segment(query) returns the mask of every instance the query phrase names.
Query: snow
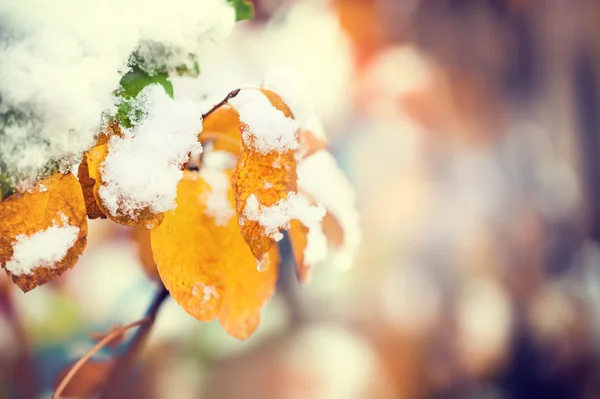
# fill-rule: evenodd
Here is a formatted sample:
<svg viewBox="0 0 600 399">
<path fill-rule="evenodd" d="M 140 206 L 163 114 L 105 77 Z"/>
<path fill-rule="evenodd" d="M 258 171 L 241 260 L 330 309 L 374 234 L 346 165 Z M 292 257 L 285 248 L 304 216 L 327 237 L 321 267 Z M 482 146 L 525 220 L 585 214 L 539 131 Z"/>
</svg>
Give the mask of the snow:
<svg viewBox="0 0 600 399">
<path fill-rule="evenodd" d="M 205 145 L 205 149 L 202 161 L 203 167 L 210 169 L 216 169 L 220 170 L 227 169 L 233 169 L 235 165 L 237 159 L 234 155 L 227 151 L 223 151 L 217 150 L 208 151 Z"/>
<path fill-rule="evenodd" d="M 13 255 L 6 265 L 6 269 L 14 275 L 25 275 L 32 274 L 36 268 L 43 267 L 53 267 L 56 263 L 61 261 L 66 255 L 68 251 L 75 243 L 79 234 L 79 228 L 65 223 L 66 217 L 61 214 L 63 225 L 59 226 L 55 221 L 52 226 L 44 230 L 33 234 L 30 236 L 23 234 L 16 236 L 16 242 L 13 246 Z"/>
<path fill-rule="evenodd" d="M 81 157 L 81 153 L 93 144 L 94 136 L 101 128 L 103 113 L 114 113 L 113 91 L 117 89 L 131 53 L 137 48 L 152 68 L 161 65 L 170 67 L 189 58 L 188 53 L 205 54 L 204 48 L 208 48 L 228 34 L 233 27 L 235 18 L 233 8 L 224 0 L 175 0 L 168 2 L 153 0 L 85 0 L 75 1 L 61 0 L 50 2 L 43 0 L 5 0 L 0 3 L 0 19 L 2 27 L 0 31 L 0 114 L 17 110 L 25 114 L 26 118 L 20 123 L 0 124 L 0 152 L 9 171 L 22 179 L 36 177 L 50 161 L 60 161 L 69 167 Z"/>
<path fill-rule="evenodd" d="M 355 206 L 356 196 L 353 187 L 340 169 L 335 158 L 327 150 L 320 150 L 298 163 L 298 187 L 300 191 L 305 193 L 322 205 L 337 219 L 341 226 L 344 234 L 343 244 L 334 257 L 334 263 L 337 268 L 345 269 L 351 266 L 362 235 L 359 225 L 359 216 Z"/>
<path fill-rule="evenodd" d="M 298 147 L 297 137 L 298 125 L 295 120 L 288 118 L 279 110 L 274 107 L 263 93 L 255 89 L 242 89 L 235 98 L 229 100 L 229 103 L 236 108 L 240 116 L 240 121 L 248 127 L 242 131 L 242 139 L 247 146 L 259 152 L 264 154 L 275 151 L 282 152 L 289 150 L 296 150 Z"/>
<path fill-rule="evenodd" d="M 321 206 L 311 205 L 306 197 L 293 193 L 289 193 L 286 199 L 282 199 L 275 204 L 268 207 L 260 204 L 257 197 L 253 194 L 248 197 L 246 201 L 243 213 L 243 217 L 247 220 L 257 221 L 265 230 L 266 235 L 278 242 L 284 237 L 280 230 L 289 228 L 289 222 L 293 219 L 297 219 L 309 228 L 320 225 L 325 213 L 325 209 Z"/>
<path fill-rule="evenodd" d="M 202 293 L 202 300 L 205 305 L 212 298 L 218 298 L 219 294 L 217 290 L 212 286 L 210 286 L 204 283 L 196 283 L 192 289 L 192 296 L 196 296 Z"/>
<path fill-rule="evenodd" d="M 149 207 L 157 213 L 174 209 L 178 183 L 184 174 L 180 166 L 187 161 L 189 152 L 201 150 L 197 137 L 202 128 L 201 111 L 194 101 L 183 99 L 174 100 L 168 97 L 161 85 L 155 84 L 146 87 L 140 94 L 140 98 L 145 100 L 146 118 L 137 126 L 132 129 L 122 129 L 124 137 L 112 136 L 109 142 L 109 154 L 101 165 L 104 184 L 100 189 L 99 194 L 105 205 L 112 215 L 123 213 L 133 216 L 135 211 Z"/>
<path fill-rule="evenodd" d="M 216 226 L 227 226 L 231 218 L 234 216 L 235 212 L 228 197 L 228 194 L 231 189 L 231 182 L 227 174 L 222 170 L 209 169 L 205 167 L 200 170 L 200 176 L 208 183 L 211 188 L 211 192 L 203 194 L 207 196 L 205 199 L 206 208 L 205 213 L 214 218 Z"/>
<path fill-rule="evenodd" d="M 306 82 L 302 75 L 297 69 L 289 65 L 280 65 L 274 64 L 266 71 L 262 87 L 277 93 L 293 112 L 295 119 L 301 128 L 305 128 L 305 126 L 314 112 L 314 108 L 308 91 Z"/>
</svg>

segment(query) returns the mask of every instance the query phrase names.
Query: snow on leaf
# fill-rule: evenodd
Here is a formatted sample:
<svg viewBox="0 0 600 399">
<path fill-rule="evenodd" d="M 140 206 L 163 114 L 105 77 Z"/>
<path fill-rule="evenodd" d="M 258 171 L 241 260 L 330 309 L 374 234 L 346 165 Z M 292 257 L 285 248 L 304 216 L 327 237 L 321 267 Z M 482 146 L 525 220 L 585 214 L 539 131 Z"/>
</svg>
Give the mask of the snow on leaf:
<svg viewBox="0 0 600 399">
<path fill-rule="evenodd" d="M 236 201 L 236 211 L 243 236 L 259 263 L 281 236 L 279 230 L 289 228 L 289 219 L 276 220 L 267 218 L 261 219 L 259 213 L 287 199 L 289 195 L 297 192 L 296 160 L 294 154 L 298 146 L 297 135 L 297 127 L 293 121 L 291 111 L 275 93 L 268 92 L 273 102 L 265 95 L 265 91 L 253 90 L 242 90 L 237 97 L 230 101 L 239 113 L 242 131 L 242 143 L 241 152 L 233 172 L 233 190 Z M 264 224 L 274 222 L 276 224 Z"/>
<path fill-rule="evenodd" d="M 168 97 L 160 85 L 152 85 L 146 87 L 138 96 L 146 99 L 147 117 L 133 129 L 122 129 L 122 136 L 113 135 L 106 146 L 99 146 L 88 152 L 88 163 L 93 157 L 94 167 L 90 167 L 90 176 L 96 180 L 94 191 L 99 206 L 107 216 L 118 223 L 130 226 L 156 227 L 162 221 L 162 213 L 174 208 L 178 181 L 182 178 L 182 166 L 188 159 L 188 154 L 193 151 L 200 152 L 201 146 L 196 139 L 202 126 L 201 113 L 196 103 L 185 99 L 172 100 Z M 92 175 L 92 169 L 98 172 L 97 178 Z"/>
<path fill-rule="evenodd" d="M 327 150 L 320 150 L 298 163 L 298 185 L 300 191 L 325 207 L 328 214 L 322 224 L 330 243 L 336 250 L 333 261 L 337 268 L 345 269 L 351 266 L 354 256 L 362 237 L 359 225 L 359 215 L 355 206 L 356 196 L 353 188 L 348 180 L 339 167 L 335 158 Z"/>
<path fill-rule="evenodd" d="M 234 106 L 240 117 L 242 124 L 242 140 L 244 145 L 257 152 L 264 154 L 298 149 L 298 139 L 297 134 L 298 126 L 290 109 L 276 94 L 267 90 L 260 90 L 246 89 L 239 92 L 237 96 L 228 101 Z"/>
<path fill-rule="evenodd" d="M 214 223 L 218 226 L 226 226 L 235 214 L 233 207 L 228 198 L 228 194 L 231 189 L 231 173 L 206 167 L 203 167 L 199 175 L 208 183 L 211 188 L 210 192 L 206 194 L 206 198 L 200 200 L 206 203 L 206 213 L 214 218 Z"/>
<path fill-rule="evenodd" d="M 213 189 L 197 172 L 186 171 L 178 186 L 177 207 L 172 211 L 166 212 L 163 223 L 151 232 L 152 249 L 161 279 L 175 301 L 191 315 L 202 321 L 208 321 L 218 318 L 222 326 L 230 335 L 242 339 L 247 338 L 257 327 L 262 307 L 273 293 L 278 270 L 277 255 L 273 252 L 267 257 L 265 271 L 257 271 L 256 261 L 241 235 L 236 219 L 231 217 L 226 226 L 215 225 L 215 219 L 206 212 L 208 195 Z M 227 197 L 232 207 L 234 202 L 232 190 L 228 188 Z"/>
<path fill-rule="evenodd" d="M 87 222 L 85 204 L 81 188 L 76 177 L 71 172 L 65 175 L 57 173 L 39 182 L 37 186 L 29 191 L 15 194 L 0 203 L 0 263 L 15 284 L 25 292 L 45 283 L 58 276 L 75 264 L 86 246 Z"/>
<path fill-rule="evenodd" d="M 81 153 L 93 144 L 94 134 L 103 113 L 112 114 L 116 111 L 114 94 L 132 53 L 143 53 L 144 70 L 151 72 L 158 65 L 170 70 L 188 60 L 190 53 L 201 55 L 230 32 L 235 23 L 235 10 L 223 0 L 176 0 L 168 2 L 153 2 L 150 7 L 145 0 L 120 1 L 116 0 L 97 1 L 53 2 L 34 0 L 2 0 L 0 4 L 0 19 L 3 23 L 0 38 L 0 88 L 2 107 L 0 111 L 0 149 L 5 167 L 2 171 L 17 179 L 15 186 L 27 179 L 35 179 L 45 172 L 49 163 L 58 162 L 60 167 L 70 167 L 77 161 Z M 168 91 L 171 87 L 164 73 L 158 80 Z M 155 43 L 160 44 L 158 52 Z"/>
<path fill-rule="evenodd" d="M 108 144 L 103 144 L 94 147 L 85 155 L 87 159 L 88 169 L 90 178 L 94 180 L 93 193 L 94 198 L 99 210 L 110 219 L 115 222 L 127 226 L 145 226 L 149 228 L 153 228 L 161 223 L 163 217 L 162 213 L 155 213 L 148 207 L 137 209 L 131 213 L 119 212 L 114 216 L 105 203 L 105 199 L 100 196 L 100 190 L 103 185 L 101 166 L 108 153 Z"/>
</svg>

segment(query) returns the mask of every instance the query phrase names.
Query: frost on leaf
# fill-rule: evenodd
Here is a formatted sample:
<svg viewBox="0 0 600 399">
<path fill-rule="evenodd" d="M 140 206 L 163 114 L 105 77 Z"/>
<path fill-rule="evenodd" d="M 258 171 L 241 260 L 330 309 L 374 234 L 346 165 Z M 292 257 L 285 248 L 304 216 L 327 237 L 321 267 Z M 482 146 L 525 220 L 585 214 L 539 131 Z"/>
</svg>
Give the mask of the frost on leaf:
<svg viewBox="0 0 600 399">
<path fill-rule="evenodd" d="M 280 230 L 289 228 L 290 217 L 284 214 L 282 218 L 262 218 L 260 214 L 284 205 L 290 194 L 297 193 L 297 180 L 295 151 L 298 147 L 297 132 L 298 128 L 289 109 L 276 94 L 268 91 L 250 90 L 242 90 L 237 97 L 230 101 L 240 115 L 242 142 L 241 152 L 233 174 L 233 190 L 236 201 L 236 211 L 243 236 L 259 263 L 281 236 Z"/>
<path fill-rule="evenodd" d="M 87 226 L 86 210 L 81 187 L 76 177 L 70 173 L 65 175 L 57 173 L 42 181 L 30 191 L 15 194 L 0 203 L 0 263 L 14 282 L 25 292 L 45 283 L 58 276 L 75 264 L 86 246 Z"/>
<path fill-rule="evenodd" d="M 276 247 L 265 260 L 264 271 L 257 271 L 256 260 L 242 237 L 236 218 L 230 218 L 226 225 L 218 225 L 214 216 L 207 212 L 207 203 L 214 189 L 221 189 L 213 187 L 196 172 L 184 171 L 184 177 L 179 183 L 177 197 L 177 207 L 172 211 L 166 212 L 163 223 L 151 232 L 152 249 L 161 279 L 175 301 L 191 315 L 202 321 L 208 321 L 218 318 L 222 326 L 230 335 L 242 339 L 248 337 L 257 327 L 262 307 L 273 293 L 278 269 Z M 232 190 L 228 188 L 227 198 L 232 208 L 234 203 Z"/>
</svg>

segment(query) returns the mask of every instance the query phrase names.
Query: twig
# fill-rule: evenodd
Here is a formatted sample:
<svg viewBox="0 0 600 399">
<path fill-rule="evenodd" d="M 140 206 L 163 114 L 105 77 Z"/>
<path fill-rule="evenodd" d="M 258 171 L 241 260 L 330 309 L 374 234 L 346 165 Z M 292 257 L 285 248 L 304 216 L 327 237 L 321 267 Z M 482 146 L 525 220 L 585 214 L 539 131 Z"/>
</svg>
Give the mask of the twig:
<svg viewBox="0 0 600 399">
<path fill-rule="evenodd" d="M 75 375 L 88 360 L 103 347 L 128 330 L 135 327 L 143 325 L 149 322 L 150 318 L 147 316 L 139 320 L 131 323 L 112 331 L 104 337 L 92 348 L 76 362 L 62 380 L 51 399 L 58 399 L 64 390 Z"/>
<path fill-rule="evenodd" d="M 157 293 L 146 313 L 147 323 L 143 324 L 137 331 L 131 340 L 127 349 L 123 356 L 119 358 L 109 375 L 100 399 L 112 399 L 120 397 L 119 392 L 123 386 L 123 382 L 128 375 L 128 372 L 132 364 L 137 357 L 153 325 L 159 310 L 161 306 L 169 295 L 167 290 L 161 283 L 161 288 Z"/>
<path fill-rule="evenodd" d="M 232 91 L 223 99 L 223 100 L 214 106 L 209 111 L 202 115 L 203 120 L 204 119 L 217 109 L 222 106 L 230 100 L 238 95 L 241 89 L 236 89 Z"/>
</svg>

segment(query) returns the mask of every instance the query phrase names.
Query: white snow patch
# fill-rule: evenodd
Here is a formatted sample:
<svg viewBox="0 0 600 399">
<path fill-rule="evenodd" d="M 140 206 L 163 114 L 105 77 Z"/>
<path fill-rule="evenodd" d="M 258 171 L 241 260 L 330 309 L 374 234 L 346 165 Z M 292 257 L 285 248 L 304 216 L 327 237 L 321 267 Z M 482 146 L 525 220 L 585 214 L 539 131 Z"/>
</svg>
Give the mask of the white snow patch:
<svg viewBox="0 0 600 399">
<path fill-rule="evenodd" d="M 234 155 L 227 151 L 213 150 L 209 151 L 205 148 L 204 154 L 202 159 L 203 167 L 215 170 L 220 170 L 233 169 L 235 165 L 237 159 Z"/>
<path fill-rule="evenodd" d="M 257 221 L 261 226 L 265 228 L 265 233 L 271 238 L 278 241 L 284 237 L 280 230 L 289 228 L 289 222 L 293 219 L 297 219 L 309 228 L 320 224 L 325 214 L 325 209 L 321 206 L 311 205 L 306 197 L 293 193 L 289 193 L 287 199 L 282 199 L 274 205 L 268 207 L 260 204 L 256 196 L 252 194 L 247 198 L 243 213 L 243 219 Z"/>
<path fill-rule="evenodd" d="M 170 99 L 159 84 L 154 84 L 146 87 L 139 95 L 146 101 L 145 108 L 148 114 L 141 124 L 132 129 L 122 129 L 124 137 L 112 136 L 109 142 L 109 153 L 102 165 L 104 184 L 101 188 L 99 194 L 111 214 L 116 215 L 122 213 L 133 215 L 135 211 L 149 207 L 155 212 L 163 212 L 174 209 L 178 183 L 184 173 L 179 167 L 188 159 L 189 152 L 202 150 L 196 138 L 202 127 L 201 111 L 194 101 L 183 99 Z"/>
<path fill-rule="evenodd" d="M 217 290 L 212 286 L 208 285 L 204 283 L 196 283 L 192 289 L 192 296 L 198 296 L 201 292 L 203 296 L 202 301 L 206 304 L 210 299 L 219 297 Z"/>
<path fill-rule="evenodd" d="M 214 218 L 216 226 L 226 226 L 235 213 L 228 198 L 228 194 L 231 188 L 231 184 L 227 174 L 222 170 L 213 170 L 205 167 L 200 170 L 200 175 L 208 184 L 211 188 L 210 192 L 202 195 L 208 196 L 205 198 L 206 208 L 205 213 Z"/>
<path fill-rule="evenodd" d="M 2 27 L 0 31 L 0 113 L 17 110 L 24 112 L 27 119 L 20 124 L 14 123 L 0 129 L 0 152 L 9 172 L 34 179 L 50 160 L 63 160 L 73 164 L 93 143 L 94 135 L 100 130 L 103 112 L 113 113 L 114 109 L 113 91 L 117 89 L 131 53 L 138 48 L 150 65 L 165 65 L 169 67 L 189 59 L 188 54 L 194 53 L 201 57 L 206 53 L 203 49 L 214 46 L 214 42 L 226 36 L 235 25 L 234 9 L 225 0 L 175 0 L 168 2 L 153 0 L 81 0 L 77 1 L 59 0 L 50 2 L 45 0 L 5 0 L 0 2 L 0 19 Z"/>
<path fill-rule="evenodd" d="M 245 89 L 240 91 L 238 95 L 228 102 L 235 107 L 239 114 L 241 122 L 248 126 L 242 133 L 242 138 L 245 144 L 259 152 L 264 154 L 275 151 L 282 152 L 289 150 L 296 150 L 298 147 L 297 137 L 298 125 L 295 120 L 287 117 L 279 110 L 274 107 L 263 93 L 255 89 Z"/>
<path fill-rule="evenodd" d="M 298 187 L 300 191 L 305 193 L 322 205 L 337 219 L 341 226 L 344 234 L 343 245 L 334 257 L 334 264 L 341 269 L 345 269 L 351 266 L 362 237 L 362 233 L 359 226 L 359 215 L 355 206 L 356 196 L 353 187 L 339 167 L 335 158 L 327 150 L 320 150 L 298 163 Z"/>
<path fill-rule="evenodd" d="M 314 107 L 307 89 L 307 84 L 301 73 L 297 69 L 289 65 L 273 65 L 266 71 L 262 87 L 272 91 L 279 95 L 282 99 L 291 109 L 298 124 L 301 128 L 305 127 L 310 118 L 314 113 Z"/>
<path fill-rule="evenodd" d="M 79 234 L 79 227 L 66 224 L 67 219 L 65 215 L 61 214 L 61 220 L 64 225 L 60 226 L 54 221 L 52 226 L 46 229 L 29 236 L 22 234 L 16 237 L 16 242 L 13 246 L 13 256 L 6 264 L 5 268 L 14 275 L 25 275 L 32 274 L 37 267 L 52 267 L 66 256 L 67 252 L 75 243 Z"/>
</svg>

